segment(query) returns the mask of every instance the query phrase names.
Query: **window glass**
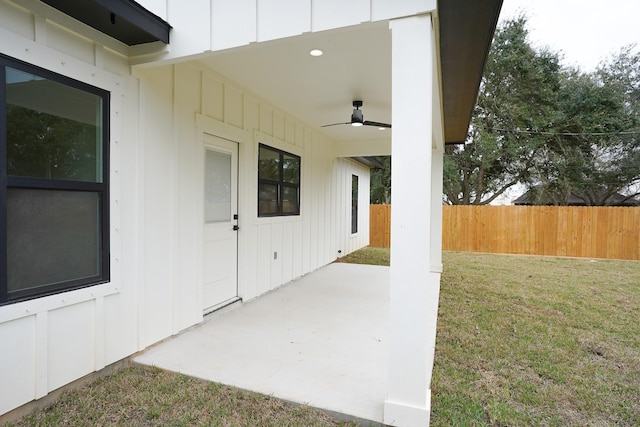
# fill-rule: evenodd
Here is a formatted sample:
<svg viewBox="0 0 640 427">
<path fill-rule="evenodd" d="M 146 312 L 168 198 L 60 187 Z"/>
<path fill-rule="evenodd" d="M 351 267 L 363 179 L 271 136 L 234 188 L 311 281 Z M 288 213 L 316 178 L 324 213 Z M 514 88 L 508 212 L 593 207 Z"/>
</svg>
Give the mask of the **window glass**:
<svg viewBox="0 0 640 427">
<path fill-rule="evenodd" d="M 290 214 L 293 213 L 297 213 L 299 210 L 298 191 L 298 187 L 294 187 L 282 186 L 282 212 Z"/>
<path fill-rule="evenodd" d="M 231 163 L 232 159 L 230 154 L 207 150 L 206 154 L 205 173 L 205 221 L 209 223 L 214 222 L 227 221 L 231 220 Z"/>
<path fill-rule="evenodd" d="M 259 144 L 258 170 L 258 216 L 296 215 L 300 214 L 300 173 L 301 157 L 292 154 Z"/>
<path fill-rule="evenodd" d="M 278 185 L 261 183 L 258 190 L 259 194 L 258 207 L 258 211 L 259 215 L 270 215 L 277 214 L 279 210 L 277 197 L 278 191 Z"/>
<path fill-rule="evenodd" d="M 8 293 L 32 293 L 40 288 L 63 282 L 74 281 L 94 277 L 100 275 L 100 196 L 93 192 L 39 190 L 9 188 L 7 194 L 7 231 Z"/>
<path fill-rule="evenodd" d="M 7 173 L 11 176 L 16 176 L 68 180 L 98 182 L 102 182 L 102 141 L 101 122 L 102 100 L 99 96 L 28 73 L 6 67 Z"/>
<path fill-rule="evenodd" d="M 283 153 L 283 178 L 284 182 L 296 184 L 300 183 L 299 182 L 300 168 L 300 157 L 288 155 Z"/>
<path fill-rule="evenodd" d="M 359 179 L 357 175 L 352 175 L 352 190 L 351 213 L 351 234 L 357 233 L 358 229 L 358 179 Z"/>
<path fill-rule="evenodd" d="M 259 151 L 259 178 L 262 179 L 276 181 L 280 180 L 280 153 L 276 151 L 267 148 L 263 146 L 260 146 Z"/>
</svg>

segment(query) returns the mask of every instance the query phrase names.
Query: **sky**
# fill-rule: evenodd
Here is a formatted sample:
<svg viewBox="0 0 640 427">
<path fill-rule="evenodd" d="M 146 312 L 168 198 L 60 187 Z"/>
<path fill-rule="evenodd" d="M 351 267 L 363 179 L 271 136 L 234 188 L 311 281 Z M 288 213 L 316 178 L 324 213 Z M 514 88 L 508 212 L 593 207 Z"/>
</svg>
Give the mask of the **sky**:
<svg viewBox="0 0 640 427">
<path fill-rule="evenodd" d="M 640 0 L 504 0 L 499 21 L 518 16 L 522 11 L 527 17 L 530 40 L 537 47 L 547 46 L 563 55 L 563 65 L 578 66 L 584 72 L 593 71 L 600 61 L 617 52 L 624 46 L 634 43 L 639 44 L 636 49 L 640 49 Z"/>
</svg>

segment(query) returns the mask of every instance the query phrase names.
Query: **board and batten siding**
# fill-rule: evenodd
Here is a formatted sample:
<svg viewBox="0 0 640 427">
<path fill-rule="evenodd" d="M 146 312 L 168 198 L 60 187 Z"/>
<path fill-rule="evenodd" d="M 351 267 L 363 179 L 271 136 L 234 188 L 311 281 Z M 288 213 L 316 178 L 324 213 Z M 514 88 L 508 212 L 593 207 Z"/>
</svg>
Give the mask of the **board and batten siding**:
<svg viewBox="0 0 640 427">
<path fill-rule="evenodd" d="M 135 175 L 137 120 L 138 110 L 137 81 L 131 77 L 125 46 L 91 29 L 39 2 L 28 2 L 28 8 L 4 0 L 0 5 L 0 53 L 36 66 L 106 90 L 110 91 L 110 141 L 105 141 L 110 147 L 110 239 L 111 265 L 110 282 L 0 307 L 0 379 L 0 415 L 32 400 L 46 396 L 49 392 L 135 353 L 138 348 L 138 296 L 136 250 L 136 206 Z"/>
<path fill-rule="evenodd" d="M 202 255 L 201 251 L 203 156 L 203 133 L 238 142 L 239 152 L 238 212 L 239 216 L 238 283 L 239 295 L 245 302 L 335 260 L 339 256 L 368 245 L 369 168 L 351 159 L 335 157 L 333 142 L 263 100 L 244 92 L 213 71 L 196 62 L 137 70 L 141 83 L 140 98 L 143 114 L 141 121 L 144 134 L 140 169 L 144 177 L 139 191 L 143 194 L 144 210 L 140 227 L 144 240 L 143 268 L 144 296 L 142 301 L 144 322 L 140 327 L 144 347 L 200 321 Z M 260 143 L 301 156 L 301 214 L 296 216 L 257 218 L 257 165 L 258 147 Z M 359 232 L 352 235 L 350 228 L 351 202 L 351 177 L 359 175 Z"/>
<path fill-rule="evenodd" d="M 189 7 L 185 7 L 185 0 L 141 0 L 137 2 L 174 26 L 171 33 L 171 48 L 165 58 L 176 58 L 199 54 L 206 51 L 217 51 L 251 44 L 300 35 L 304 33 L 318 32 L 407 16 L 429 13 L 436 8 L 436 0 L 405 0 L 399 1 L 377 0 L 278 0 L 189 0 Z"/>
<path fill-rule="evenodd" d="M 110 215 L 111 279 L 108 283 L 0 307 L 0 339 L 5 345 L 0 355 L 0 415 L 144 349 L 157 342 L 202 321 L 204 133 L 239 142 L 239 220 L 238 281 L 240 297 L 247 301 L 335 260 L 340 250 L 342 256 L 369 243 L 368 202 L 369 168 L 349 158 L 336 158 L 335 143 L 270 103 L 251 94 L 196 61 L 136 68 L 131 72 L 130 48 L 38 2 L 27 2 L 30 10 L 7 1 L 0 3 L 0 53 L 110 91 Z M 257 158 L 259 142 L 302 156 L 301 215 L 293 217 L 257 218 Z M 359 232 L 351 235 L 351 175 L 359 175 Z"/>
</svg>

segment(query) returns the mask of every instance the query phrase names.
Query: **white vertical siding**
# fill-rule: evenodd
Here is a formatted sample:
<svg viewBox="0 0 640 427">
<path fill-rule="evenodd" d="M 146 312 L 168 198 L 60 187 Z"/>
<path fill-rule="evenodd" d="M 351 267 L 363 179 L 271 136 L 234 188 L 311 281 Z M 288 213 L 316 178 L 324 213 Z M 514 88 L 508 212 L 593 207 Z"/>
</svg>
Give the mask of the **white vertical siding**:
<svg viewBox="0 0 640 427">
<path fill-rule="evenodd" d="M 201 53 L 205 51 L 215 51 L 247 45 L 251 43 L 271 40 L 294 36 L 310 32 L 315 32 L 357 25 L 364 22 L 385 20 L 410 15 L 427 13 L 435 9 L 436 0 L 406 0 L 400 1 L 378 0 L 352 0 L 348 2 L 335 0 L 189 0 L 189 7 L 185 7 L 185 0 L 138 0 L 140 4 L 167 21 L 174 27 L 171 33 L 171 50 L 166 54 L 166 58 L 178 58 Z"/>
<path fill-rule="evenodd" d="M 370 172 L 368 168 L 360 163 L 351 159 L 345 158 L 339 158 L 336 162 L 336 200 L 337 206 L 335 212 L 337 220 L 337 232 L 333 234 L 337 237 L 336 247 L 336 251 L 341 251 L 340 257 L 370 244 L 369 243 L 369 211 L 370 195 L 369 191 L 370 183 Z M 352 196 L 351 192 L 353 175 L 358 176 L 358 229 L 357 233 L 351 234 L 351 208 Z"/>
<path fill-rule="evenodd" d="M 36 358 L 36 316 L 32 315 L 8 322 L 0 323 L 0 336 L 3 341 L 3 350 L 0 354 L 0 374 L 2 381 L 0 388 L 0 414 L 4 413 L 35 398 L 36 374 L 37 365 Z"/>
<path fill-rule="evenodd" d="M 212 0 L 212 8 L 211 21 L 212 35 L 211 39 L 212 45 L 212 50 L 220 50 L 232 47 L 245 45 L 256 40 L 257 34 L 257 4 L 256 0 L 235 0 L 231 2 L 227 0 Z"/>
<path fill-rule="evenodd" d="M 110 207 L 111 279 L 109 283 L 0 307 L 0 339 L 5 345 L 0 357 L 0 415 L 34 399 L 41 398 L 51 391 L 133 353 L 138 349 L 138 301 L 136 192 L 137 133 L 138 123 L 137 83 L 129 74 L 128 59 L 121 54 L 121 46 L 41 3 L 31 2 L 32 12 L 10 2 L 0 2 L 0 50 L 3 54 L 106 90 L 111 93 L 110 129 L 110 169 Z"/>
<path fill-rule="evenodd" d="M 296 35 L 310 31 L 311 0 L 257 0 L 257 41 L 264 41 Z"/>
<path fill-rule="evenodd" d="M 339 249 L 344 254 L 368 244 L 368 220 L 362 216 L 358 225 L 364 233 L 350 234 L 351 173 L 359 174 L 363 213 L 368 211 L 368 169 L 350 159 L 336 159 L 333 142 L 270 103 L 244 92 L 224 77 L 196 62 L 137 69 L 135 78 L 130 75 L 128 59 L 119 43 L 108 44 L 105 36 L 97 43 L 38 14 L 6 2 L 0 2 L 0 36 L 2 53 L 111 91 L 111 283 L 0 307 L 0 340 L 14 344 L 0 356 L 0 415 L 142 349 L 202 320 L 201 294 L 202 278 L 202 177 L 203 159 L 202 132 L 223 133 L 222 137 L 239 142 L 239 294 L 246 301 L 335 260 Z M 271 218 L 257 218 L 257 147 L 260 142 L 302 157 L 301 216 Z M 224 35 L 223 41 L 214 30 L 211 41 L 229 45 L 257 38 L 256 26 L 244 25 Z M 154 13 L 171 15 L 179 3 L 148 1 Z M 265 37 L 281 36 L 273 25 L 276 18 L 263 14 Z M 47 11 L 64 22 L 71 22 L 45 5 L 33 3 L 35 9 Z M 298 13 L 309 15 L 310 1 L 298 6 Z M 180 43 L 181 33 L 176 30 L 176 51 L 189 48 Z M 311 21 L 307 18 L 306 27 L 289 28 L 285 31 L 307 31 Z M 211 4 L 213 11 L 228 3 L 214 0 Z M 248 9 L 257 7 L 254 0 L 245 4 Z M 215 19 L 226 19 L 224 13 Z"/>
<path fill-rule="evenodd" d="M 339 27 L 353 25 L 354 22 L 365 22 L 370 20 L 371 12 L 371 0 L 353 0 L 346 2 L 343 0 L 324 0 L 322 1 L 312 1 L 312 27 L 313 31 L 321 31 Z M 336 13 L 339 9 L 340 13 Z"/>
<path fill-rule="evenodd" d="M 168 20 L 172 26 L 170 37 L 171 50 L 175 50 L 181 52 L 191 51 L 192 52 L 199 52 L 210 50 L 211 46 L 211 0 L 188 0 L 188 2 L 182 1 L 167 1 L 166 4 L 167 11 L 166 15 Z M 157 7 L 157 10 L 162 11 L 162 7 Z"/>
<path fill-rule="evenodd" d="M 145 107 L 142 113 L 144 124 L 145 150 L 143 154 L 145 164 L 143 180 L 144 228 L 144 240 L 142 244 L 144 251 L 144 290 L 141 302 L 144 306 L 143 321 L 144 341 L 140 344 L 144 347 L 171 335 L 173 309 L 172 305 L 173 291 L 172 284 L 174 264 L 173 259 L 175 230 L 175 188 L 176 160 L 178 155 L 173 137 L 173 66 L 156 70 L 142 81 L 141 95 Z"/>
<path fill-rule="evenodd" d="M 48 356 L 47 377 L 48 390 L 53 390 L 94 371 L 95 333 L 96 314 L 94 301 L 87 301 L 48 312 L 48 326 L 47 351 Z"/>
<path fill-rule="evenodd" d="M 173 313 L 172 333 L 175 333 L 199 321 L 201 307 L 198 306 L 197 289 L 201 284 L 200 264 L 198 261 L 201 245 L 194 245 L 200 238 L 201 230 L 191 225 L 201 223 L 203 209 L 194 208 L 202 201 L 202 176 L 197 172 L 194 180 L 193 171 L 200 171 L 198 165 L 202 165 L 204 151 L 196 131 L 195 122 L 196 113 L 200 113 L 202 92 L 201 84 L 192 84 L 200 81 L 201 74 L 198 68 L 185 64 L 179 64 L 174 67 L 174 106 L 173 110 L 174 132 L 174 139 L 179 147 L 176 162 L 176 202 L 173 208 L 177 210 L 174 251 L 172 255 L 175 266 L 174 274 Z"/>
<path fill-rule="evenodd" d="M 369 169 L 352 160 L 335 158 L 332 142 L 272 105 L 236 87 L 224 77 L 197 64 L 168 66 L 142 72 L 144 104 L 152 105 L 145 114 L 145 219 L 145 246 L 150 248 L 145 258 L 145 343 L 152 342 L 168 330 L 182 329 L 195 320 L 184 313 L 198 312 L 193 289 L 201 285 L 192 260 L 201 238 L 198 234 L 201 227 L 197 215 L 192 214 L 201 208 L 200 194 L 192 189 L 201 187 L 197 147 L 201 132 L 217 133 L 219 129 L 228 129 L 238 137 L 219 135 L 239 142 L 240 166 L 239 225 L 239 293 L 246 301 L 335 260 L 340 249 L 345 254 L 368 244 L 368 201 Z M 257 218 L 257 151 L 260 143 L 301 156 L 301 216 Z M 359 227 L 361 231 L 353 236 L 350 231 L 351 176 L 354 172 L 360 176 L 361 203 Z M 155 130 L 153 123 L 173 110 L 173 127 L 161 123 Z M 200 114 L 208 125 L 196 130 L 193 118 Z M 166 307 L 171 304 L 174 319 L 167 319 L 166 312 L 149 307 Z M 179 250 L 165 251 L 168 245 Z"/>
</svg>

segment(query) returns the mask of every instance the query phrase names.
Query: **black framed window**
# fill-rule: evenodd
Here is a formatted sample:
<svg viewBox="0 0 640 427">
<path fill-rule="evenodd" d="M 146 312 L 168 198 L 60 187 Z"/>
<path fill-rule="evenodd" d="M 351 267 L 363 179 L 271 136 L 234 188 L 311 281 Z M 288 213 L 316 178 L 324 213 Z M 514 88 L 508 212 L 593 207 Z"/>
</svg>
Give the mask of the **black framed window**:
<svg viewBox="0 0 640 427">
<path fill-rule="evenodd" d="M 0 304 L 30 299 L 109 281 L 109 143 L 109 92 L 17 60 L 0 55 L 0 245 L 2 249 L 0 259 Z"/>
<path fill-rule="evenodd" d="M 300 170 L 301 162 L 300 157 L 259 143 L 258 170 L 258 217 L 294 215 L 300 215 Z"/>
<path fill-rule="evenodd" d="M 354 234 L 358 232 L 358 181 L 359 177 L 356 175 L 352 175 L 351 212 L 351 233 Z"/>
</svg>

